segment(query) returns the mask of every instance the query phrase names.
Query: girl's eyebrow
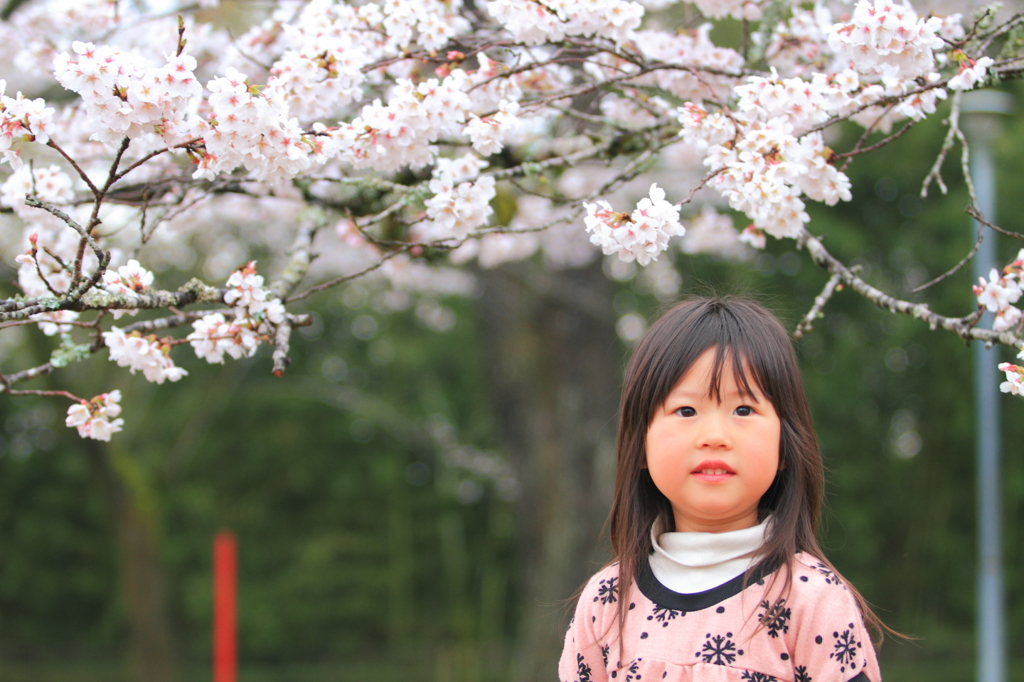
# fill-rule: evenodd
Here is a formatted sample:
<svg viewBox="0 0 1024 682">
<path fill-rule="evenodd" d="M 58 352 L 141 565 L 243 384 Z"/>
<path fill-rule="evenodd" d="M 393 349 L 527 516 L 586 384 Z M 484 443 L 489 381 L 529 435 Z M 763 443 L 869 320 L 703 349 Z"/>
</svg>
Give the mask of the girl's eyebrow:
<svg viewBox="0 0 1024 682">
<path fill-rule="evenodd" d="M 729 391 L 720 391 L 720 396 L 724 399 L 748 399 L 758 403 L 765 399 L 762 395 L 756 388 L 752 387 L 750 392 L 740 389 Z M 706 398 L 710 395 L 710 391 L 706 388 L 697 390 L 687 389 L 677 389 L 672 391 L 668 396 L 668 400 L 677 399 L 702 399 Z"/>
</svg>

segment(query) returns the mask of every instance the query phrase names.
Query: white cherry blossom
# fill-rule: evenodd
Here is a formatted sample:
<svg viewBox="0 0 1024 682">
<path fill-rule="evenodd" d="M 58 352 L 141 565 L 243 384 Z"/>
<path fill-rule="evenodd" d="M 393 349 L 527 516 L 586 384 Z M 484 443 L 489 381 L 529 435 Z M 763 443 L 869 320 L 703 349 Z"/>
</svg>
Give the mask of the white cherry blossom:
<svg viewBox="0 0 1024 682">
<path fill-rule="evenodd" d="M 614 212 L 608 202 L 602 200 L 596 204 L 584 203 L 587 213 L 585 224 L 594 244 L 600 246 L 606 255 L 618 255 L 620 259 L 627 262 L 636 261 L 641 265 L 646 265 L 667 249 L 669 240 L 672 236 L 682 236 L 686 231 L 679 221 L 679 207 L 666 202 L 664 190 L 652 183 L 648 197 L 643 198 L 631 214 Z"/>
<path fill-rule="evenodd" d="M 117 416 L 121 413 L 120 401 L 122 397 L 120 390 L 115 390 L 108 393 L 100 394 L 89 401 L 85 401 L 71 406 L 68 410 L 65 424 L 69 427 L 75 427 L 82 438 L 90 438 L 109 442 L 113 433 L 121 431 L 125 421 Z"/>
</svg>

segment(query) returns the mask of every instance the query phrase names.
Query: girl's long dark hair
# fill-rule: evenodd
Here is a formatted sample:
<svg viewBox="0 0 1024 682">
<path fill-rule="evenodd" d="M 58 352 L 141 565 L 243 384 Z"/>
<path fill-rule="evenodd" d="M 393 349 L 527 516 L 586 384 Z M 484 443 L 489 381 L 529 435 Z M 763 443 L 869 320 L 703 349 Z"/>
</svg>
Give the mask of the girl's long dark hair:
<svg viewBox="0 0 1024 682">
<path fill-rule="evenodd" d="M 727 362 L 741 390 L 749 392 L 752 385 L 771 402 L 781 422 L 778 473 L 759 503 L 758 522 L 771 515 L 761 556 L 755 568 L 775 568 L 771 582 L 784 575 L 784 595 L 791 588 L 793 555 L 805 551 L 834 571 L 817 542 L 817 533 L 824 490 L 823 464 L 795 354 L 787 332 L 775 316 L 756 302 L 739 298 L 701 298 L 678 303 L 654 323 L 638 345 L 627 366 L 621 398 L 616 482 L 609 523 L 611 544 L 619 566 L 620 594 L 626 595 L 636 579 L 638 567 L 652 554 L 651 527 L 659 518 L 664 530 L 674 530 L 674 518 L 669 500 L 656 488 L 646 467 L 646 438 L 651 419 L 684 374 L 707 349 L 714 349 L 714 362 L 708 393 L 718 400 L 723 371 Z M 846 583 L 880 644 L 885 626 L 854 587 Z M 619 599 L 618 630 L 623 630 L 628 599 Z"/>
</svg>

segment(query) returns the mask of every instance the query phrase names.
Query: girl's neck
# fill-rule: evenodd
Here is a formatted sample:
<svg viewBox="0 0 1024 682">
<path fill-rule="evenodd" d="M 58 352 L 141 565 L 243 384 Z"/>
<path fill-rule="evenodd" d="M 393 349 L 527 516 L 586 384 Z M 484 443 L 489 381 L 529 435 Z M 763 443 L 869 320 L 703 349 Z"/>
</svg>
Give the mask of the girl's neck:
<svg viewBox="0 0 1024 682">
<path fill-rule="evenodd" d="M 657 522 L 652 530 L 653 551 L 650 558 L 650 564 L 655 577 L 664 585 L 675 592 L 690 593 L 699 592 L 714 588 L 748 570 L 759 558 L 759 551 L 762 547 L 769 520 L 761 524 L 740 530 L 718 533 L 684 532 L 662 532 Z"/>
</svg>

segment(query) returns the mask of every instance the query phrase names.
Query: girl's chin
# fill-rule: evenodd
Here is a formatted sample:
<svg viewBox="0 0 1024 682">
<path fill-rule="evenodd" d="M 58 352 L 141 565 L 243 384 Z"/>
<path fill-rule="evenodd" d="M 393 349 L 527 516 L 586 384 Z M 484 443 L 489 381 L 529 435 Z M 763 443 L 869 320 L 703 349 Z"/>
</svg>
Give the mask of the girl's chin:
<svg viewBox="0 0 1024 682">
<path fill-rule="evenodd" d="M 726 532 L 748 528 L 758 525 L 756 509 L 753 513 L 738 513 L 734 510 L 725 510 L 705 509 L 700 511 L 700 516 L 689 514 L 684 515 L 676 514 L 675 522 L 677 531 L 686 532 L 708 532 L 713 533 Z"/>
</svg>

